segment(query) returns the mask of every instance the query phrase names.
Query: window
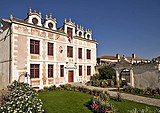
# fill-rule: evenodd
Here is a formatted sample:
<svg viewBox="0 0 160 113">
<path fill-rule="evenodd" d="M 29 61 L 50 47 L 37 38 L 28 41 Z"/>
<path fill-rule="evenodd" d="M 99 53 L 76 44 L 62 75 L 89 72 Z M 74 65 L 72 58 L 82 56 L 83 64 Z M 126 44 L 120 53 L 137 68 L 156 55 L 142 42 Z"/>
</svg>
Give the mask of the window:
<svg viewBox="0 0 160 113">
<path fill-rule="evenodd" d="M 38 19 L 37 18 L 33 18 L 32 21 L 33 24 L 36 25 L 38 24 Z"/>
<path fill-rule="evenodd" d="M 73 57 L 73 47 L 69 46 L 67 46 L 67 57 Z"/>
<path fill-rule="evenodd" d="M 30 64 L 30 72 L 31 78 L 39 78 L 39 64 Z"/>
<path fill-rule="evenodd" d="M 33 54 L 39 54 L 39 48 L 40 44 L 39 46 L 39 41 L 35 40 L 32 40 L 31 38 L 30 43 L 30 53 Z"/>
<path fill-rule="evenodd" d="M 51 30 L 53 28 L 53 24 L 51 23 L 49 23 L 48 26 Z"/>
<path fill-rule="evenodd" d="M 68 37 L 72 37 L 72 28 L 69 28 L 68 26 L 67 31 Z"/>
<path fill-rule="evenodd" d="M 87 66 L 87 75 L 91 75 L 91 66 Z"/>
<path fill-rule="evenodd" d="M 79 32 L 79 36 L 81 37 L 82 36 L 82 32 Z"/>
<path fill-rule="evenodd" d="M 82 48 L 78 48 L 78 58 L 81 59 L 82 59 Z"/>
<path fill-rule="evenodd" d="M 64 77 L 64 65 L 60 65 L 60 77 Z"/>
<path fill-rule="evenodd" d="M 54 56 L 53 55 L 53 43 L 48 43 L 48 55 Z"/>
<path fill-rule="evenodd" d="M 87 59 L 91 59 L 91 50 L 87 49 Z"/>
<path fill-rule="evenodd" d="M 49 64 L 48 67 L 48 78 L 52 78 L 53 76 L 53 65 Z"/>
<path fill-rule="evenodd" d="M 89 33 L 87 36 L 88 40 L 90 37 Z"/>
<path fill-rule="evenodd" d="M 79 76 L 82 76 L 82 65 L 79 65 Z"/>
</svg>

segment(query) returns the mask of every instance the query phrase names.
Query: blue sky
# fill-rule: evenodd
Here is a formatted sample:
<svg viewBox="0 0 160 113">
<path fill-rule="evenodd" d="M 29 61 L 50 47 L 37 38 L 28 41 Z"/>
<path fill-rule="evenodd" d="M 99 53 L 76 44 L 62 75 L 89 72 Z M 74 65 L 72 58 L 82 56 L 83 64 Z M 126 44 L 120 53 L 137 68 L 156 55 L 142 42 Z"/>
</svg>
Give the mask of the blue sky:
<svg viewBox="0 0 160 113">
<path fill-rule="evenodd" d="M 0 2 L 0 18 L 5 18 L 9 19 L 9 15 L 11 14 L 15 17 L 22 19 L 26 19 L 29 6 L 33 9 L 40 10 L 44 18 L 46 14 L 52 13 L 53 17 L 57 18 L 58 26 L 60 26 L 63 24 L 64 18 L 71 18 L 76 24 L 81 25 L 88 29 L 92 29 L 93 33 L 93 37 L 98 41 L 97 50 L 97 56 L 108 55 L 114 55 L 118 53 L 121 55 L 131 56 L 132 53 L 135 53 L 137 57 L 151 58 L 155 57 L 160 56 L 160 15 L 160 0 L 4 0 Z"/>
</svg>

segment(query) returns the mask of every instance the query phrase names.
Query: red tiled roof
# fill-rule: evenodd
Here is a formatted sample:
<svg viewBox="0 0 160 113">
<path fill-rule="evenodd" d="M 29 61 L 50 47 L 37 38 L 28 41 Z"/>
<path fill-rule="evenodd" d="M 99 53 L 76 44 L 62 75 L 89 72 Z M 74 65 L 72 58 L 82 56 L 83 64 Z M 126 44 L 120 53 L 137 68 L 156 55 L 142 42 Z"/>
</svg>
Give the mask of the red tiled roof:
<svg viewBox="0 0 160 113">
<path fill-rule="evenodd" d="M 102 59 L 106 59 L 113 60 L 117 60 L 119 59 L 115 56 L 102 56 L 98 58 Z M 125 58 L 130 61 L 132 60 L 137 61 L 146 60 L 143 58 L 137 58 L 139 57 L 134 58 L 126 56 Z M 120 56 L 120 59 L 123 59 L 123 56 Z"/>
</svg>

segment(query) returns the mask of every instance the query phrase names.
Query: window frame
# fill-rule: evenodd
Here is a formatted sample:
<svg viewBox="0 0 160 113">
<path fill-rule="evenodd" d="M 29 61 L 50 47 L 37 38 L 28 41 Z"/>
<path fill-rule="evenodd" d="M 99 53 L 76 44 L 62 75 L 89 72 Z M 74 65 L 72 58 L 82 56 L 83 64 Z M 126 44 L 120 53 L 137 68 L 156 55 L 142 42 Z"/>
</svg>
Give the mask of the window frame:
<svg viewBox="0 0 160 113">
<path fill-rule="evenodd" d="M 30 54 L 39 54 L 40 52 L 40 41 L 38 40 L 30 39 Z"/>
<path fill-rule="evenodd" d="M 47 50 L 48 48 L 47 53 L 48 51 L 47 55 L 52 56 L 54 55 L 54 43 L 52 43 L 48 42 L 48 45 Z"/>
<path fill-rule="evenodd" d="M 82 76 L 82 67 L 83 69 L 82 65 L 79 65 L 79 76 Z"/>
<path fill-rule="evenodd" d="M 39 78 L 40 72 L 40 64 L 30 64 L 30 75 L 31 79 L 34 78 Z M 33 76 L 32 74 L 33 72 Z M 37 77 L 37 75 L 38 75 L 38 76 Z"/>
<path fill-rule="evenodd" d="M 87 54 L 87 59 L 91 59 L 91 50 L 89 49 L 87 49 L 86 56 Z"/>
<path fill-rule="evenodd" d="M 87 66 L 87 76 L 90 76 L 91 74 L 91 66 Z"/>
<path fill-rule="evenodd" d="M 48 64 L 48 78 L 54 78 L 54 65 L 52 64 Z"/>
<path fill-rule="evenodd" d="M 82 59 L 82 48 L 78 48 L 78 58 L 81 59 Z"/>
<path fill-rule="evenodd" d="M 60 65 L 60 77 L 64 77 L 64 65 Z"/>
<path fill-rule="evenodd" d="M 73 58 L 73 47 L 71 46 L 67 46 L 67 57 Z"/>
</svg>

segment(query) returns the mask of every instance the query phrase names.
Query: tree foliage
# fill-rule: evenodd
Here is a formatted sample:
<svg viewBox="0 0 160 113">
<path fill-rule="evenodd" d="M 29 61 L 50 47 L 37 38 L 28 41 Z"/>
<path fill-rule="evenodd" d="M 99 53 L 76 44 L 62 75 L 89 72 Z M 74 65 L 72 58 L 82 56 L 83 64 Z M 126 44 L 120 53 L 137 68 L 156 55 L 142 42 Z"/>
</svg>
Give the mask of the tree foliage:
<svg viewBox="0 0 160 113">
<path fill-rule="evenodd" d="M 100 79 L 115 79 L 116 75 L 116 73 L 114 69 L 110 66 L 103 66 L 98 69 L 99 71 Z"/>
</svg>

